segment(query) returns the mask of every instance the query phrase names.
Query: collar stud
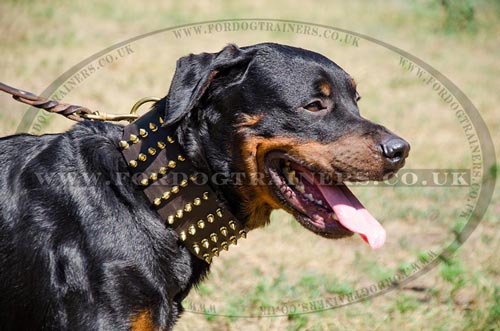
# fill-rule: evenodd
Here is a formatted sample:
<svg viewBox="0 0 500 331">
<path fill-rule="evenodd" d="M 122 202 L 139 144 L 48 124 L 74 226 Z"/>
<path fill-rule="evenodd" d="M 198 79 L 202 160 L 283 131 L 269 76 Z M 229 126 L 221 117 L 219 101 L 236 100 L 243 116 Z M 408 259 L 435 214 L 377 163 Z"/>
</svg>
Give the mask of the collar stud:
<svg viewBox="0 0 500 331">
<path fill-rule="evenodd" d="M 205 175 L 199 172 L 191 162 L 180 145 L 175 135 L 176 128 L 163 126 L 164 121 L 161 115 L 162 111 L 155 108 L 125 127 L 122 139 L 117 142 L 117 146 L 126 161 L 133 180 L 140 188 L 152 207 L 156 210 L 167 226 L 172 228 L 178 235 L 184 246 L 195 256 L 210 264 L 214 256 L 218 256 L 223 250 L 228 250 L 229 246 L 237 243 L 238 238 L 246 236 L 244 225 L 227 209 L 223 207 L 212 187 L 207 183 L 201 183 Z M 188 174 L 178 182 L 176 176 Z M 200 213 L 206 213 L 203 218 Z"/>
<path fill-rule="evenodd" d="M 138 139 L 137 135 L 133 134 L 130 134 L 130 139 L 129 139 L 133 144 L 137 144 L 139 141 L 139 137 Z"/>
<path fill-rule="evenodd" d="M 218 237 L 216 233 L 211 233 L 210 235 L 210 239 L 215 243 L 217 243 L 218 239 Z"/>
<path fill-rule="evenodd" d="M 144 138 L 146 138 L 148 136 L 148 132 L 144 129 L 141 128 L 139 131 L 139 135 Z"/>
</svg>

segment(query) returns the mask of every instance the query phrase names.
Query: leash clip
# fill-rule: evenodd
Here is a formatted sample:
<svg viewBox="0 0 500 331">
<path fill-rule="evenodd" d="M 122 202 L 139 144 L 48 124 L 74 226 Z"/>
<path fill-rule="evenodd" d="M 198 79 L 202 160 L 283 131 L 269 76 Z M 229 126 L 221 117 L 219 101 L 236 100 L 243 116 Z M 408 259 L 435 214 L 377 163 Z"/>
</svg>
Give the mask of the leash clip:
<svg viewBox="0 0 500 331">
<path fill-rule="evenodd" d="M 110 114 L 102 112 L 97 111 L 90 113 L 83 113 L 77 114 L 79 117 L 92 120 L 107 121 L 119 121 L 124 120 L 130 122 L 132 122 L 138 118 L 137 110 L 144 104 L 150 102 L 156 102 L 161 99 L 157 97 L 145 97 L 136 102 L 131 109 L 129 114 Z"/>
</svg>

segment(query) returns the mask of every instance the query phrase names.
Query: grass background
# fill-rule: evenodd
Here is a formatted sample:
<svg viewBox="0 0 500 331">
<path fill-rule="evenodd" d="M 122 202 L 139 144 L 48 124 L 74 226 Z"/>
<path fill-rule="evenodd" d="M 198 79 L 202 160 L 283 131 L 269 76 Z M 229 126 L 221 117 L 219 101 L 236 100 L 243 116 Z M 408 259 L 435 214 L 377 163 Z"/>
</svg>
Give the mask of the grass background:
<svg viewBox="0 0 500 331">
<path fill-rule="evenodd" d="M 366 34 L 402 48 L 431 64 L 458 85 L 475 104 L 488 125 L 497 150 L 500 146 L 499 83 L 500 67 L 498 63 L 500 26 L 500 5 L 494 1 L 328 1 L 294 2 L 257 0 L 250 3 L 225 1 L 199 2 L 152 1 L 145 3 L 130 1 L 4 1 L 0 2 L 0 80 L 25 89 L 39 93 L 61 74 L 85 58 L 119 41 L 157 29 L 205 20 L 254 17 L 291 19 L 335 26 Z M 385 279 L 415 260 L 425 251 L 438 250 L 453 238 L 453 231 L 462 225 L 455 223 L 467 193 L 466 189 L 406 188 L 384 189 L 370 187 L 355 189 L 360 198 L 383 223 L 390 237 L 383 249 L 373 252 L 356 237 L 336 242 L 318 238 L 300 227 L 292 218 L 281 212 L 274 213 L 270 227 L 252 232 L 248 238 L 215 262 L 209 279 L 189 295 L 186 301 L 208 309 L 214 305 L 219 313 L 234 315 L 256 313 L 262 307 L 308 302 L 347 293 Z M 413 146 L 407 168 L 470 168 L 470 156 L 461 127 L 434 92 L 397 66 L 400 57 L 366 43 L 356 48 L 294 34 L 240 32 L 215 34 L 178 40 L 167 34 L 143 40 L 134 45 L 134 54 L 110 65 L 78 86 L 63 100 L 114 113 L 122 113 L 144 95 L 165 95 L 172 76 L 176 58 L 191 52 L 217 51 L 230 42 L 245 45 L 269 40 L 311 49 L 330 57 L 358 80 L 363 99 L 360 105 L 362 113 L 371 120 L 378 121 L 404 136 Z M 254 318 L 220 317 L 207 314 L 185 313 L 175 330 L 400 330 L 498 330 L 500 317 L 499 194 L 497 189 L 486 216 L 472 235 L 452 257 L 410 283 L 383 296 L 337 309 L 312 314 Z M 0 94 L 0 132 L 1 136 L 15 133 L 27 108 Z M 49 116 L 42 132 L 62 132 L 74 123 L 56 116 Z"/>
</svg>

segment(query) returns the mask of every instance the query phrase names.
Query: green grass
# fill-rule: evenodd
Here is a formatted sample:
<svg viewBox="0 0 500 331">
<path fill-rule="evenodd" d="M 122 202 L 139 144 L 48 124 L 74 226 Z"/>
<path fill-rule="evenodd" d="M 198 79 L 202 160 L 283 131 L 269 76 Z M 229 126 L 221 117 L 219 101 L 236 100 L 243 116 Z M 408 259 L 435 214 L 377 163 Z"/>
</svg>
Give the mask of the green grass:
<svg viewBox="0 0 500 331">
<path fill-rule="evenodd" d="M 305 315 L 288 315 L 288 320 L 292 322 L 293 324 L 288 326 L 288 330 L 292 331 L 296 331 L 303 330 L 306 325 L 308 321 L 308 317 Z"/>
<path fill-rule="evenodd" d="M 396 300 L 396 304 L 395 305 L 397 309 L 400 313 L 405 313 L 414 310 L 419 306 L 419 302 L 412 296 L 403 294 Z"/>
<path fill-rule="evenodd" d="M 452 284 L 452 293 L 456 291 L 465 285 L 466 280 L 464 274 L 464 268 L 458 260 L 454 259 L 450 259 L 448 260 L 444 259 L 441 265 L 441 275 L 444 280 Z"/>
<path fill-rule="evenodd" d="M 328 293 L 333 294 L 338 294 L 343 295 L 348 294 L 354 291 L 354 287 L 350 284 L 341 282 L 337 280 L 333 280 L 325 283 L 325 288 Z"/>
</svg>

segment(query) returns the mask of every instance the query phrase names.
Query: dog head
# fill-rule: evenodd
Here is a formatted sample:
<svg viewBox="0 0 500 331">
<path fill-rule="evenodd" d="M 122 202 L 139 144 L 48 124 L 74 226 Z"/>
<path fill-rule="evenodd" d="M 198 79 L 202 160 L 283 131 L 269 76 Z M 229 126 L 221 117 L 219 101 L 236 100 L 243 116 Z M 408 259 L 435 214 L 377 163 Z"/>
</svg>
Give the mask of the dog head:
<svg viewBox="0 0 500 331">
<path fill-rule="evenodd" d="M 385 239 L 385 232 L 342 182 L 349 181 L 383 180 L 403 166 L 409 151 L 409 144 L 385 128 L 361 117 L 357 104 L 360 98 L 354 80 L 340 67 L 322 55 L 302 49 L 281 45 L 267 43 L 241 48 L 229 44 L 220 53 L 191 55 L 180 59 L 168 94 L 164 101 L 165 111 L 165 125 L 177 125 L 179 140 L 194 164 L 202 170 L 218 179 L 217 188 L 228 202 L 229 207 L 250 229 L 265 225 L 272 210 L 281 208 L 293 214 L 304 227 L 324 237 L 337 238 L 358 233 L 373 247 L 379 247 Z"/>
</svg>

